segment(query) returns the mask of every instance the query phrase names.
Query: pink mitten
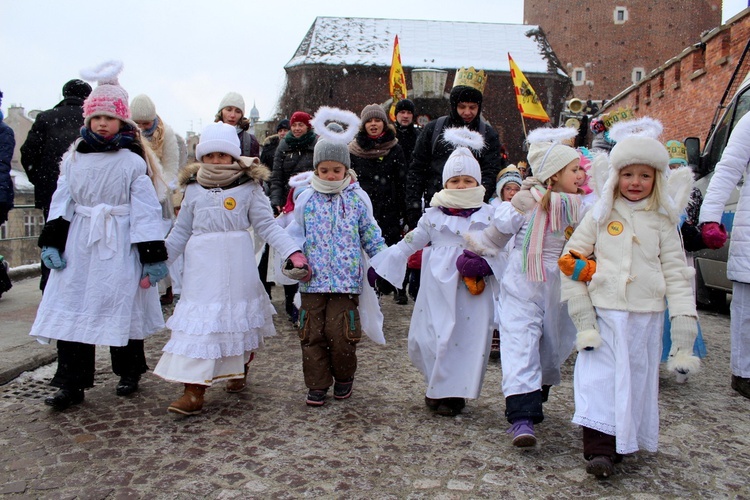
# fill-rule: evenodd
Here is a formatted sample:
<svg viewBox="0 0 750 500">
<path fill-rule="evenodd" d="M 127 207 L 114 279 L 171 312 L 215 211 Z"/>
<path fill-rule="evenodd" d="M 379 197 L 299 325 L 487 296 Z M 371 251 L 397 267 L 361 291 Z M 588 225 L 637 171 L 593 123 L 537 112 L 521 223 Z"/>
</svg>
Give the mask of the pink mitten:
<svg viewBox="0 0 750 500">
<path fill-rule="evenodd" d="M 292 279 L 306 282 L 311 279 L 312 275 L 308 262 L 305 256 L 302 252 L 298 251 L 289 256 L 282 270 L 283 274 Z"/>
<path fill-rule="evenodd" d="M 726 243 L 727 237 L 727 233 L 723 225 L 716 222 L 708 222 L 701 225 L 701 233 L 703 241 L 709 249 L 719 249 Z"/>
<path fill-rule="evenodd" d="M 150 280 L 149 276 L 145 276 L 140 280 L 139 285 L 141 288 L 146 289 L 150 288 L 151 284 L 150 285 Z"/>
</svg>

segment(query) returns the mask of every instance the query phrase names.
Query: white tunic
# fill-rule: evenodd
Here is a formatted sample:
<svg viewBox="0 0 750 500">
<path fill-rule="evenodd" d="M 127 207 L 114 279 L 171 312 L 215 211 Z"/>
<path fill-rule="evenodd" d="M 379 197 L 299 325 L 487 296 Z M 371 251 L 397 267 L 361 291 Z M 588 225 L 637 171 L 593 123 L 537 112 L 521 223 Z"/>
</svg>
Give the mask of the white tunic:
<svg viewBox="0 0 750 500">
<path fill-rule="evenodd" d="M 420 290 L 415 303 L 408 336 L 408 350 L 411 361 L 423 374 L 427 385 L 426 396 L 435 399 L 451 397 L 479 398 L 490 349 L 494 311 L 493 290 L 497 285 L 494 276 L 486 277 L 487 287 L 481 295 L 471 295 L 456 269 L 456 260 L 467 246 L 463 235 L 469 231 L 481 231 L 491 223 L 493 208 L 486 204 L 468 218 L 446 215 L 438 208 L 430 208 L 425 213 L 414 230 L 406 235 L 402 241 L 373 257 L 371 264 L 378 274 L 399 288 L 402 284 L 408 257 L 424 247 Z M 498 268 L 497 257 L 484 256 L 494 271 Z"/>
<path fill-rule="evenodd" d="M 262 347 L 265 337 L 276 335 L 272 317 L 275 311 L 260 280 L 254 255 L 254 242 L 249 230 L 252 226 L 254 232 L 285 258 L 300 249 L 274 219 L 268 199 L 257 182 L 252 181 L 227 189 L 207 189 L 196 183 L 188 185 L 175 226 L 166 241 L 170 263 L 184 252 L 184 266 L 181 298 L 166 325 L 173 331 L 154 373 L 168 380 L 209 385 L 219 379 L 243 376 L 242 366 L 251 351 Z"/>
<path fill-rule="evenodd" d="M 142 270 L 136 243 L 163 240 L 161 208 L 151 181 L 146 174 L 146 165 L 143 159 L 131 151 L 125 149 L 113 152 L 84 154 L 76 152 L 67 156 L 61 164 L 61 174 L 50 208 L 49 221 L 61 217 L 71 222 L 63 256 L 68 262 L 64 270 L 52 270 L 30 334 L 44 342 L 53 339 L 112 346 L 125 346 L 129 339 L 142 339 L 162 329 L 164 325 L 157 289 L 153 287 L 146 290 L 139 287 Z"/>
</svg>

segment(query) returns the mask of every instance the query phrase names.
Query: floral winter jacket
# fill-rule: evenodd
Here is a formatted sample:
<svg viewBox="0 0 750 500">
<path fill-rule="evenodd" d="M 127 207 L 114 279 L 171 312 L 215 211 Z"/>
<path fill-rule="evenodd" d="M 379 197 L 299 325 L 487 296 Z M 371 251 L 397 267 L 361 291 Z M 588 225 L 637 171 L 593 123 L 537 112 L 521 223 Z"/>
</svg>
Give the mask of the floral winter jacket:
<svg viewBox="0 0 750 500">
<path fill-rule="evenodd" d="M 302 217 L 304 237 L 303 251 L 312 269 L 313 275 L 309 282 L 300 284 L 300 293 L 338 293 L 361 294 L 364 274 L 362 250 L 370 257 L 387 248 L 380 229 L 373 217 L 371 203 L 367 194 L 360 188 L 358 183 L 353 183 L 338 194 L 324 194 L 309 188 L 300 195 L 295 206 L 295 218 L 299 224 Z"/>
</svg>

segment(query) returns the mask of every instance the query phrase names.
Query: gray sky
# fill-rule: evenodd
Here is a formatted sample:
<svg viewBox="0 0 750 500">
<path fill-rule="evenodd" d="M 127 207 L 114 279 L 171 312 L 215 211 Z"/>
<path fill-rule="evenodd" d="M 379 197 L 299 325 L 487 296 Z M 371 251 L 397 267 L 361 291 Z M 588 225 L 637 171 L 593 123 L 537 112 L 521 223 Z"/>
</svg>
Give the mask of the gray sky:
<svg viewBox="0 0 750 500">
<path fill-rule="evenodd" d="M 152 98 L 161 117 L 180 134 L 192 129 L 197 132 L 211 121 L 225 92 L 236 91 L 244 96 L 248 114 L 254 100 L 263 120 L 271 117 L 284 83 L 284 66 L 291 58 L 316 16 L 422 19 L 519 24 L 523 22 L 523 0 L 381 0 L 377 2 L 326 0 L 272 2 L 252 0 L 161 0 L 118 2 L 83 0 L 0 0 L 0 69 L 0 89 L 4 92 L 3 113 L 12 104 L 22 105 L 26 110 L 51 108 L 61 99 L 61 86 L 69 79 L 78 77 L 81 70 L 111 59 L 121 59 L 125 64 L 119 81 L 132 97 L 143 92 Z M 747 0 L 724 0 L 724 19 L 728 19 L 747 6 Z"/>
</svg>

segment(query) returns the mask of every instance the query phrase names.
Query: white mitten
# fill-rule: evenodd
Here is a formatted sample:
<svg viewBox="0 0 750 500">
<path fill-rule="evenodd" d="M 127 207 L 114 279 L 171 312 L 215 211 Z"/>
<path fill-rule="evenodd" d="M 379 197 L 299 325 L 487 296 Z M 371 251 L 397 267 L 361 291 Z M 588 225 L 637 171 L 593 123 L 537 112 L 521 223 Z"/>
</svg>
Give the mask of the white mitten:
<svg viewBox="0 0 750 500">
<path fill-rule="evenodd" d="M 470 231 L 464 234 L 464 238 L 467 243 L 469 249 L 481 256 L 487 256 L 491 257 L 497 255 L 497 252 L 503 249 L 512 236 L 501 232 L 491 223 L 488 227 L 480 231 Z"/>
<path fill-rule="evenodd" d="M 577 351 L 586 350 L 591 350 L 600 347 L 602 343 L 601 335 L 598 330 L 595 309 L 588 294 L 571 297 L 568 301 L 568 312 L 578 332 L 576 336 L 576 347 Z"/>
<path fill-rule="evenodd" d="M 693 346 L 698 333 L 697 318 L 690 316 L 677 316 L 671 319 L 671 337 L 672 345 L 667 363 L 667 369 L 683 375 L 697 372 L 700 368 L 700 359 L 693 355 Z"/>
</svg>

